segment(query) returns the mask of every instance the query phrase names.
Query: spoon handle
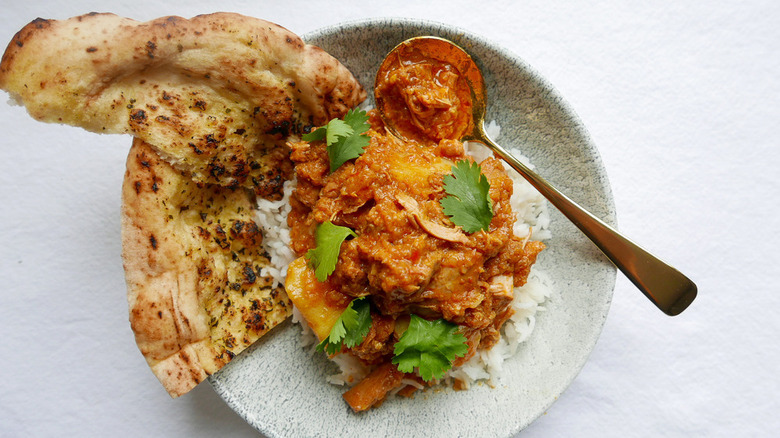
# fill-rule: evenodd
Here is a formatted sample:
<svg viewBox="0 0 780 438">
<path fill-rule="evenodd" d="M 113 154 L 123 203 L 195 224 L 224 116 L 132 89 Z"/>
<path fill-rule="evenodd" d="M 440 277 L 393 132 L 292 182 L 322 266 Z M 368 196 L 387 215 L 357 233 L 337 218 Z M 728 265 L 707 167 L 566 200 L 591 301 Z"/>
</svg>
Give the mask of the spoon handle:
<svg viewBox="0 0 780 438">
<path fill-rule="evenodd" d="M 697 295 L 697 287 L 691 280 L 677 270 L 648 252 L 622 235 L 616 230 L 580 206 L 558 190 L 504 149 L 484 135 L 478 139 L 506 161 L 516 170 L 563 214 L 577 226 L 606 256 L 609 260 L 629 278 L 635 286 L 661 310 L 668 315 L 673 316 L 679 314 L 688 307 Z"/>
</svg>

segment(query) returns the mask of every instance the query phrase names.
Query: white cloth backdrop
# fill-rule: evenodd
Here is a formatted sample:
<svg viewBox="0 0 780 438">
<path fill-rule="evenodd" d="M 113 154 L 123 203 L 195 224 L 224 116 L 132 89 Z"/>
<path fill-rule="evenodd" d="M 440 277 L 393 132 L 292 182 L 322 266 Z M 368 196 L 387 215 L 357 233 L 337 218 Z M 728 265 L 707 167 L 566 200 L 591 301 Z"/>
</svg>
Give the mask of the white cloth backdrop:
<svg viewBox="0 0 780 438">
<path fill-rule="evenodd" d="M 591 358 L 569 389 L 522 436 L 539 436 L 770 436 L 780 428 L 780 387 L 778 378 L 780 311 L 778 212 L 780 153 L 780 3 L 773 1 L 607 1 L 593 2 L 431 1 L 397 2 L 219 1 L 40 1 L 0 0 L 0 45 L 5 45 L 20 28 L 36 17 L 64 18 L 92 11 L 108 11 L 141 20 L 174 14 L 187 17 L 217 10 L 235 11 L 274 21 L 300 34 L 345 20 L 384 16 L 424 18 L 452 24 L 489 38 L 519 55 L 552 83 L 582 119 L 600 150 L 614 191 L 620 229 L 692 277 L 699 284 L 700 296 L 688 311 L 672 319 L 659 312 L 625 279 L 619 276 L 608 321 Z M 0 437 L 85 436 L 249 437 L 257 434 L 205 384 L 179 400 L 171 400 L 148 370 L 129 329 L 120 256 L 119 195 L 129 137 L 99 136 L 74 128 L 36 123 L 19 107 L 7 106 L 4 93 L 0 98 L 0 240 Z"/>
</svg>

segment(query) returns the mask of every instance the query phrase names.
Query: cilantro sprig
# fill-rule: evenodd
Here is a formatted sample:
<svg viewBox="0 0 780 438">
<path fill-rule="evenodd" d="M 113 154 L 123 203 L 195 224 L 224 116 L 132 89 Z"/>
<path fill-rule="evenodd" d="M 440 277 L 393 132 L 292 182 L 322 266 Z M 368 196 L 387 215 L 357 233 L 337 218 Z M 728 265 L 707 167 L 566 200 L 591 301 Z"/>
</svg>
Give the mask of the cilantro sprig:
<svg viewBox="0 0 780 438">
<path fill-rule="evenodd" d="M 458 326 L 443 319 L 428 321 L 416 315 L 411 315 L 409 326 L 394 347 L 394 356 L 391 363 L 397 364 L 400 371 L 407 373 L 413 372 L 416 367 L 420 376 L 426 381 L 441 379 L 446 371 L 450 369 L 455 358 L 465 356 L 468 350 L 465 336 L 458 332 Z"/>
<path fill-rule="evenodd" d="M 326 281 L 329 275 L 334 271 L 339 256 L 341 245 L 347 237 L 357 237 L 356 233 L 348 227 L 338 226 L 328 221 L 317 226 L 315 233 L 316 248 L 308 250 L 305 256 L 313 266 L 315 271 L 315 276 L 318 281 L 322 282 Z"/>
<path fill-rule="evenodd" d="M 318 128 L 310 133 L 303 135 L 302 139 L 308 142 L 322 140 L 326 141 L 330 164 L 330 171 L 333 172 L 348 160 L 359 157 L 364 151 L 365 146 L 369 144 L 369 136 L 365 134 L 369 130 L 368 116 L 365 111 L 352 109 L 348 111 L 343 120 L 333 118 L 326 126 Z"/>
<path fill-rule="evenodd" d="M 340 351 L 343 345 L 351 348 L 361 343 L 369 331 L 371 325 L 370 306 L 369 302 L 364 296 L 353 300 L 342 313 L 332 328 L 329 334 L 317 347 L 317 351 L 325 351 L 329 354 L 332 355 Z"/>
<path fill-rule="evenodd" d="M 449 195 L 440 200 L 443 211 L 451 219 L 454 224 L 459 226 L 468 233 L 472 233 L 482 230 L 487 230 L 494 215 L 492 201 L 489 195 L 490 184 L 477 163 L 473 163 L 468 160 L 460 160 L 452 168 L 452 175 L 444 176 L 444 190 Z"/>
</svg>

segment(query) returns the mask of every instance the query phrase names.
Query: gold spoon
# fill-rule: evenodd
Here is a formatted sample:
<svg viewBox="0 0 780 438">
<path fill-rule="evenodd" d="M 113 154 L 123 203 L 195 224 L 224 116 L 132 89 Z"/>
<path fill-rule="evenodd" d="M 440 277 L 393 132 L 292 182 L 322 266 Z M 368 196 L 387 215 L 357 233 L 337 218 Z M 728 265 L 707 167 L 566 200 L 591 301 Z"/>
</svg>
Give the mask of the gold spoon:
<svg viewBox="0 0 780 438">
<path fill-rule="evenodd" d="M 377 82 L 386 75 L 389 70 L 395 67 L 405 54 L 416 52 L 416 56 L 451 64 L 466 80 L 471 90 L 473 120 L 461 139 L 481 142 L 506 161 L 583 232 L 606 256 L 619 269 L 661 310 L 671 316 L 679 314 L 689 306 L 697 295 L 697 287 L 691 280 L 674 268 L 654 256 L 578 205 L 488 137 L 483 126 L 486 109 L 486 89 L 480 69 L 465 51 L 450 41 L 436 37 L 425 36 L 412 38 L 401 43 L 390 52 L 381 65 L 377 74 Z M 381 96 L 376 96 L 377 108 L 387 128 L 395 135 L 401 138 L 407 137 L 397 129 L 393 118 L 387 116 L 387 101 Z"/>
</svg>

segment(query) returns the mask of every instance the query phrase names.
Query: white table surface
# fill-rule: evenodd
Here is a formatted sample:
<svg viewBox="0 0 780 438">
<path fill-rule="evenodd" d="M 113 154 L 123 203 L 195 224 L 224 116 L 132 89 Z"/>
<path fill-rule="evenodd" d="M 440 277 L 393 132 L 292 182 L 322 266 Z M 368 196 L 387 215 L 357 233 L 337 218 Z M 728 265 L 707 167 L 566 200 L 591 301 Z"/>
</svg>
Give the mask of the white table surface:
<svg viewBox="0 0 780 438">
<path fill-rule="evenodd" d="M 64 18 L 92 11 L 109 11 L 140 20 L 175 14 L 187 17 L 217 10 L 240 12 L 274 21 L 299 34 L 345 20 L 385 16 L 425 18 L 455 25 L 493 40 L 520 56 L 551 82 L 580 116 L 600 151 L 612 185 L 621 231 L 688 274 L 699 286 L 699 298 L 684 314 L 670 319 L 657 310 L 624 278 L 619 276 L 609 317 L 591 358 L 569 389 L 521 436 L 641 436 L 773 436 L 780 428 L 780 348 L 779 224 L 780 103 L 780 1 L 670 1 L 530 2 L 489 1 L 339 2 L 270 1 L 170 2 L 138 0 L 116 2 L 79 0 L 61 1 L 0 0 L 0 45 L 4 46 L 20 28 L 36 17 Z M 34 122 L 22 108 L 6 105 L 6 94 L 0 93 L 0 366 L 0 437 L 81 436 L 251 437 L 257 434 L 218 397 L 207 383 L 174 401 L 164 392 L 137 349 L 128 323 L 119 234 L 120 187 L 130 139 L 122 136 L 98 136 L 75 128 Z"/>
</svg>

